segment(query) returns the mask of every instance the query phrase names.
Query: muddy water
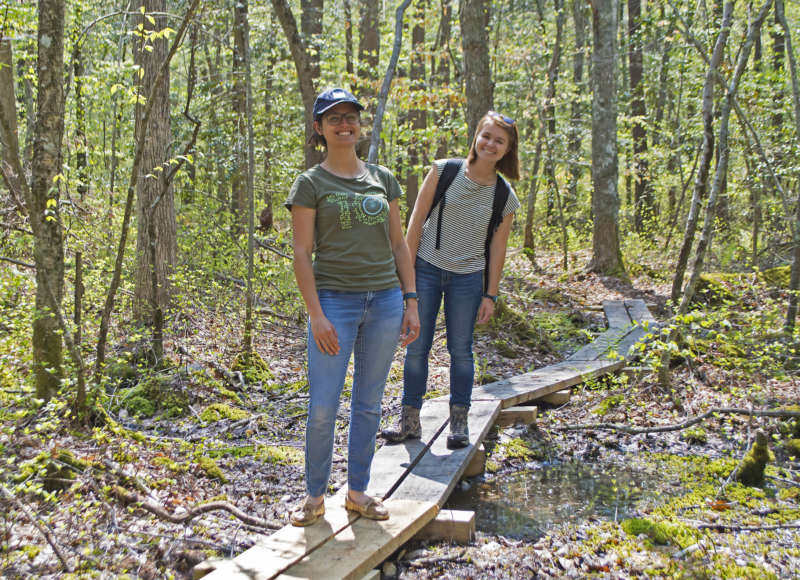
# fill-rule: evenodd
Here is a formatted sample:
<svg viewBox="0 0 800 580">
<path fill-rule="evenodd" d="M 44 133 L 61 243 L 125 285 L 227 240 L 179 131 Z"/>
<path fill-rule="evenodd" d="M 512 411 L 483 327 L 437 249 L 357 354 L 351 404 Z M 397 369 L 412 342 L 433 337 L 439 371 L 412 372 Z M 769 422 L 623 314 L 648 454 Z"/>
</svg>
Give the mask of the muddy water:
<svg viewBox="0 0 800 580">
<path fill-rule="evenodd" d="M 661 480 L 657 473 L 647 473 L 622 465 L 607 463 L 568 462 L 556 464 L 545 464 L 534 468 L 496 476 L 484 481 L 474 481 L 468 490 L 456 488 L 445 507 L 449 509 L 475 510 L 477 531 L 512 537 L 535 539 L 543 535 L 552 526 L 568 522 L 577 522 L 593 517 L 621 520 L 630 517 L 656 503 L 667 483 Z"/>
</svg>

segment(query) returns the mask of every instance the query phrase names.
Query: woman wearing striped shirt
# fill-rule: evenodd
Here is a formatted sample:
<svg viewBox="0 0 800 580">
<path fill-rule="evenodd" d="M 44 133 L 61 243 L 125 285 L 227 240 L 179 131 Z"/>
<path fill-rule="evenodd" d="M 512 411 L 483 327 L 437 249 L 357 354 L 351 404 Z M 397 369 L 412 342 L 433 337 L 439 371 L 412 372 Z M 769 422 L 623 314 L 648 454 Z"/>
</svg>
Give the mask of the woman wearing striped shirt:
<svg viewBox="0 0 800 580">
<path fill-rule="evenodd" d="M 446 442 L 449 448 L 465 447 L 469 442 L 467 422 L 474 376 L 472 337 L 475 323 L 486 323 L 494 313 L 514 210 L 520 207 L 519 201 L 507 183 L 499 184 L 509 189 L 499 226 L 491 238 L 487 258 L 485 245 L 495 196 L 501 189 L 498 185 L 499 173 L 510 179 L 519 179 L 518 131 L 514 120 L 491 110 L 480 120 L 466 160 L 444 193 L 444 201 L 435 203 L 437 184 L 447 161 L 437 160 L 426 177 L 414 207 L 407 232 L 407 242 L 412 256 L 416 256 L 415 265 L 420 322 L 420 339 L 407 346 L 404 373 L 404 390 L 399 427 L 381 433 L 390 443 L 421 436 L 419 413 L 427 386 L 429 353 L 432 345 L 436 319 L 444 297 L 447 347 L 450 355 L 450 433 Z"/>
</svg>

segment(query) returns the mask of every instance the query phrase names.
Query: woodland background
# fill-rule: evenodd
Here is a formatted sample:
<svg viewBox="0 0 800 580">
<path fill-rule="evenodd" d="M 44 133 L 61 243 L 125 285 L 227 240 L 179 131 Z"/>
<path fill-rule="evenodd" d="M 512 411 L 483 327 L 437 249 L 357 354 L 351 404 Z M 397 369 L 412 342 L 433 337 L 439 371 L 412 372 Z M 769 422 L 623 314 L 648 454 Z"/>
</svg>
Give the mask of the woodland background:
<svg viewBox="0 0 800 580">
<path fill-rule="evenodd" d="M 0 265 L 0 356 L 5 452 L 22 433 L 35 427 L 41 435 L 73 424 L 111 430 L 126 416 L 191 416 L 192 378 L 177 387 L 171 369 L 182 368 L 235 385 L 289 383 L 302 375 L 302 350 L 289 355 L 262 339 L 279 331 L 300 339 L 305 312 L 292 275 L 290 218 L 282 203 L 296 174 L 321 159 L 322 152 L 306 145 L 312 99 L 326 86 L 345 86 L 365 103 L 362 155 L 389 167 L 404 185 L 406 216 L 433 159 L 464 155 L 478 119 L 490 108 L 514 118 L 519 129 L 522 179 L 513 185 L 523 203 L 509 245 L 526 273 L 519 279 L 535 288 L 549 266 L 557 286 L 587 275 L 622 287 L 646 279 L 665 325 L 649 356 L 659 386 L 680 409 L 674 359 L 698 357 L 697 329 L 716 328 L 733 343 L 728 352 L 755 385 L 765 376 L 794 381 L 797 365 L 797 291 L 800 279 L 800 92 L 794 44 L 800 24 L 800 4 L 775 0 L 758 3 L 616 0 L 421 0 L 393 3 L 362 0 L 180 1 L 1 1 L 0 6 Z M 41 492 L 41 479 L 26 477 L 3 489 L 5 498 Z"/>
</svg>

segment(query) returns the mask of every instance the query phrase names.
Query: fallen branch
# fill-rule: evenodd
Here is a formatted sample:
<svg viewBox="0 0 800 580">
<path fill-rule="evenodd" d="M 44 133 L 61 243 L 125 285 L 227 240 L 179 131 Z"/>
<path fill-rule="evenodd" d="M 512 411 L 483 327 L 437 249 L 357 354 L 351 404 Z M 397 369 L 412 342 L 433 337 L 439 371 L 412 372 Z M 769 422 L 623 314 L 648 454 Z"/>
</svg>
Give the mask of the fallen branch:
<svg viewBox="0 0 800 580">
<path fill-rule="evenodd" d="M 180 514 L 171 514 L 162 506 L 134 492 L 130 492 L 119 486 L 114 486 L 113 494 L 126 504 L 134 504 L 166 521 L 179 524 L 184 524 L 201 515 L 211 512 L 221 510 L 226 511 L 244 523 L 261 528 L 265 528 L 274 530 L 281 529 L 282 525 L 248 515 L 227 501 L 215 501 L 199 505 Z"/>
<path fill-rule="evenodd" d="M 4 256 L 0 256 L 0 260 L 9 262 L 16 265 L 32 269 L 35 269 L 36 267 L 34 264 L 28 263 Z"/>
<path fill-rule="evenodd" d="M 572 425 L 554 426 L 550 427 L 555 430 L 571 431 L 576 430 L 587 430 L 591 429 L 620 431 L 629 434 L 640 434 L 662 432 L 679 431 L 701 422 L 717 414 L 732 414 L 750 416 L 762 416 L 784 418 L 800 418 L 800 412 L 784 410 L 765 410 L 715 407 L 708 410 L 707 412 L 678 424 L 650 427 L 630 427 L 624 424 L 606 423 L 578 424 Z"/>
<path fill-rule="evenodd" d="M 8 489 L 4 485 L 0 485 L 0 490 L 5 498 L 13 504 L 17 509 L 21 511 L 24 515 L 38 530 L 42 534 L 61 562 L 64 568 L 68 573 L 72 573 L 74 569 L 68 562 L 65 556 L 59 546 L 54 535 L 45 525 L 41 524 L 25 505 Z"/>
<path fill-rule="evenodd" d="M 765 531 L 781 529 L 800 529 L 800 523 L 793 523 L 791 524 L 765 525 L 763 526 L 744 526 L 724 524 L 701 524 L 697 526 L 697 529 L 708 529 L 718 531 L 732 531 L 736 532 L 741 531 L 753 532 L 760 531 Z"/>
<path fill-rule="evenodd" d="M 467 550 L 463 550 L 458 553 L 444 556 L 435 556 L 411 560 L 408 562 L 408 566 L 412 568 L 423 568 L 432 567 L 440 564 L 458 562 L 463 561 Z"/>
</svg>

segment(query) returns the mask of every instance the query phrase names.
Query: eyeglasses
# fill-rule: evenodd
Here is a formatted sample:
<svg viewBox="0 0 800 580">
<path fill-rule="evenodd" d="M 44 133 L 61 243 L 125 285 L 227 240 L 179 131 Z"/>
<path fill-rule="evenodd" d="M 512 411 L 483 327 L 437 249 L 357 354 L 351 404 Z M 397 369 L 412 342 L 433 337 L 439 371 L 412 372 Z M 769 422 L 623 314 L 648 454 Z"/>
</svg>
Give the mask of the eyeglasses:
<svg viewBox="0 0 800 580">
<path fill-rule="evenodd" d="M 507 116 L 502 114 L 495 111 L 488 111 L 487 115 L 493 118 L 499 119 L 509 125 L 515 125 L 515 120 Z"/>
<path fill-rule="evenodd" d="M 333 113 L 324 117 L 330 125 L 338 125 L 345 121 L 349 124 L 358 124 L 360 120 L 360 115 L 357 113 L 337 114 Z"/>
</svg>

